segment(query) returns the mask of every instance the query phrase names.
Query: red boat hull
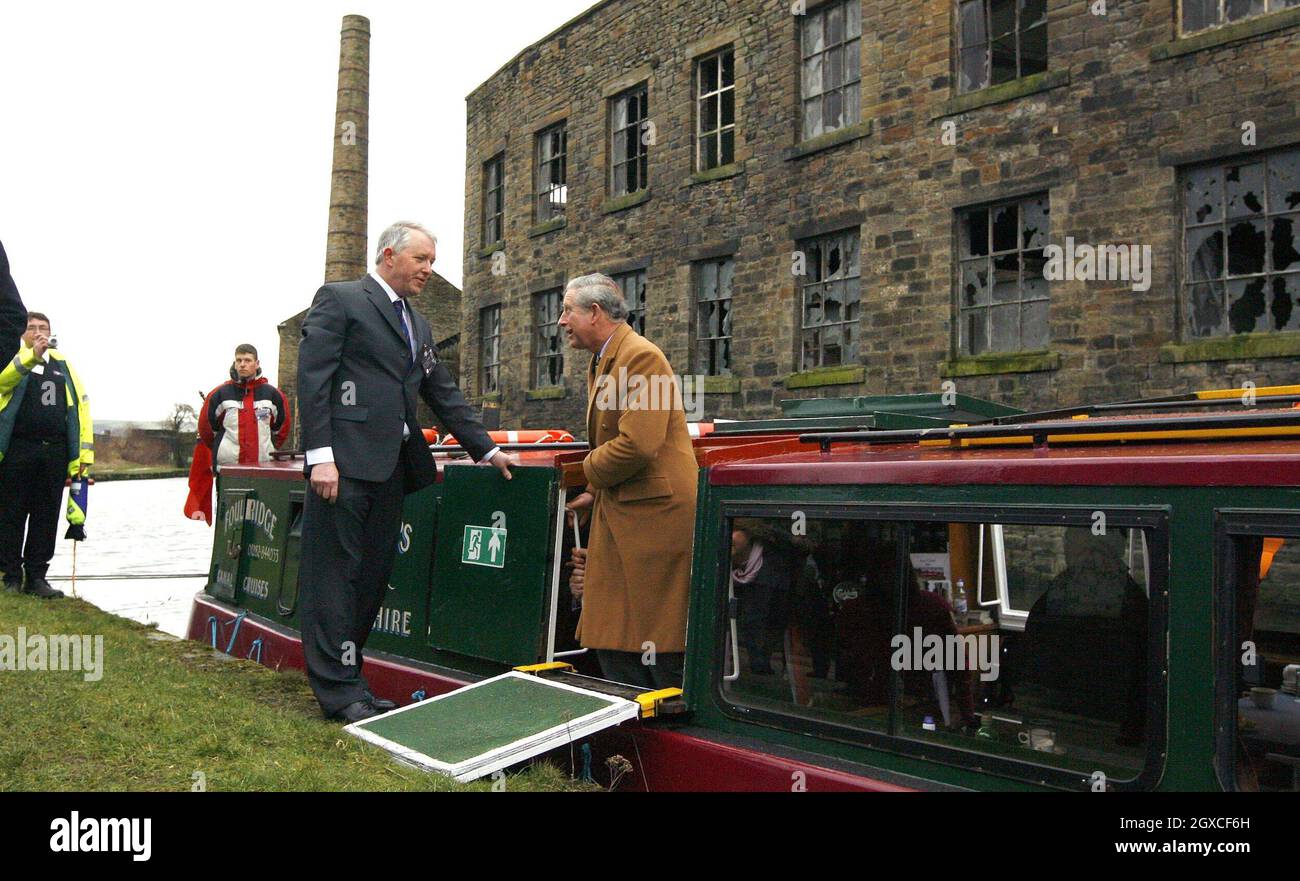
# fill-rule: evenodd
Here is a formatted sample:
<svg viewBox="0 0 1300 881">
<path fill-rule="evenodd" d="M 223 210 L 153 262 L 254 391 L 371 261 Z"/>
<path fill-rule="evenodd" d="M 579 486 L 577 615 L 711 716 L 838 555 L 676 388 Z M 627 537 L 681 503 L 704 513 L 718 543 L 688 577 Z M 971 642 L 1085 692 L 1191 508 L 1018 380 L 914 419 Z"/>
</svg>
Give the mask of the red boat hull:
<svg viewBox="0 0 1300 881">
<path fill-rule="evenodd" d="M 903 786 L 734 745 L 723 743 L 680 730 L 631 722 L 592 737 L 594 755 L 598 761 L 612 754 L 624 755 L 634 766 L 619 789 L 658 791 L 782 791 L 800 790 L 830 792 L 909 791 Z M 187 632 L 188 639 L 213 644 L 213 622 L 216 624 L 216 647 L 236 657 L 250 657 L 273 669 L 305 668 L 299 636 L 238 613 L 204 594 L 196 595 Z M 367 656 L 364 661 L 366 678 L 377 695 L 406 705 L 421 690 L 427 698 L 468 685 L 469 679 L 458 679 L 384 656 Z"/>
</svg>

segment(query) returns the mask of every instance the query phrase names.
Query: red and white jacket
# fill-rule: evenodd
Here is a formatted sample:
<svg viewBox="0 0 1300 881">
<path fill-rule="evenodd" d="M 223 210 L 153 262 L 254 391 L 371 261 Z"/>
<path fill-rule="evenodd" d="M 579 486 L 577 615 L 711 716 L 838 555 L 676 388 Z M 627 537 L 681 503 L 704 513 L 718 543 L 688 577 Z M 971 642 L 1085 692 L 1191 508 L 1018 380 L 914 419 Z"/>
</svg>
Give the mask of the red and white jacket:
<svg viewBox="0 0 1300 881">
<path fill-rule="evenodd" d="M 281 447 L 287 439 L 291 428 L 289 405 L 284 395 L 262 376 L 245 382 L 228 381 L 215 389 L 206 397 L 199 419 L 199 440 L 211 450 L 215 471 L 228 464 L 252 464 L 269 461 L 272 449 Z"/>
</svg>

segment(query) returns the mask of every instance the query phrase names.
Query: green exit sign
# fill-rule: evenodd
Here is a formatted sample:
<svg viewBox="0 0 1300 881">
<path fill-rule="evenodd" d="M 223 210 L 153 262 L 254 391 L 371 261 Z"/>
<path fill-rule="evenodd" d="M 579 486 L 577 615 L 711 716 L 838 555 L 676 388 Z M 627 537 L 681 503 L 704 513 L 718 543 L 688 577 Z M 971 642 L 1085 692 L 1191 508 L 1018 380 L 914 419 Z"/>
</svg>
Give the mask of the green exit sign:
<svg viewBox="0 0 1300 881">
<path fill-rule="evenodd" d="M 476 565 L 497 568 L 504 568 L 507 533 L 507 529 L 482 526 L 468 526 L 464 526 L 464 535 L 461 558 L 462 564 Z"/>
</svg>

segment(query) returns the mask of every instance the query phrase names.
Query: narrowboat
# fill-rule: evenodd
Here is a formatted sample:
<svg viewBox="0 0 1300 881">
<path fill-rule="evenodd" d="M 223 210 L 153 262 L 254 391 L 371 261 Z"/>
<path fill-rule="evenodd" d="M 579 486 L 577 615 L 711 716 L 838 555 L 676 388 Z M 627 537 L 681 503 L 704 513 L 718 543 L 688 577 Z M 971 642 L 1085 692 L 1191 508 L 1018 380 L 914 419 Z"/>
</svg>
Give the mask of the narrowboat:
<svg viewBox="0 0 1300 881">
<path fill-rule="evenodd" d="M 406 499 L 394 576 L 365 652 L 365 672 L 375 692 L 408 707 L 518 670 L 567 686 L 636 702 L 639 711 L 553 753 L 563 763 L 623 756 L 631 766 L 621 786 L 652 791 L 717 790 L 897 791 L 901 790 L 1296 791 L 1300 784 L 1300 387 L 1230 390 L 1032 413 L 954 394 L 786 401 L 782 418 L 710 425 L 694 440 L 700 479 L 683 688 L 647 694 L 599 679 L 597 665 L 572 637 L 580 609 L 567 589 L 566 561 L 584 533 L 566 518 L 565 500 L 581 491 L 584 443 L 514 444 L 522 462 L 509 485 L 435 438 L 438 483 Z M 290 454 L 263 466 L 226 467 L 219 479 L 209 584 L 195 597 L 188 636 L 272 667 L 302 667 L 296 586 L 305 493 L 301 456 Z"/>
</svg>

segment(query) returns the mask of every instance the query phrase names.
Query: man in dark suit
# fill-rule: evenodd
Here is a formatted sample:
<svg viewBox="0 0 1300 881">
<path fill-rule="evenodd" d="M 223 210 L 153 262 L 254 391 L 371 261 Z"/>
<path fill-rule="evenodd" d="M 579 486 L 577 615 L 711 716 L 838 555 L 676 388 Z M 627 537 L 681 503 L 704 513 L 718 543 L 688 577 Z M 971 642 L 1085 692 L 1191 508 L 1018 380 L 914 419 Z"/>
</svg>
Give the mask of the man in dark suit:
<svg viewBox="0 0 1300 881">
<path fill-rule="evenodd" d="M 395 223 L 379 238 L 374 271 L 359 281 L 324 285 L 318 292 L 303 325 L 297 374 L 302 437 L 311 489 L 305 504 L 300 579 L 302 639 L 309 680 L 326 717 L 355 722 L 393 708 L 392 702 L 375 699 L 361 673 L 363 648 L 383 599 L 394 563 L 404 495 L 434 483 L 437 470 L 416 418 L 417 395 L 423 398 L 476 461 L 495 465 L 507 480 L 516 461 L 495 446 L 437 355 L 429 323 L 404 300 L 421 291 L 432 274 L 437 240 L 416 223 Z"/>
<path fill-rule="evenodd" d="M 0 242 L 0 368 L 10 361 L 20 348 L 20 339 L 27 329 L 28 321 L 28 313 L 22 301 L 11 275 L 8 259 L 3 244 Z"/>
</svg>

